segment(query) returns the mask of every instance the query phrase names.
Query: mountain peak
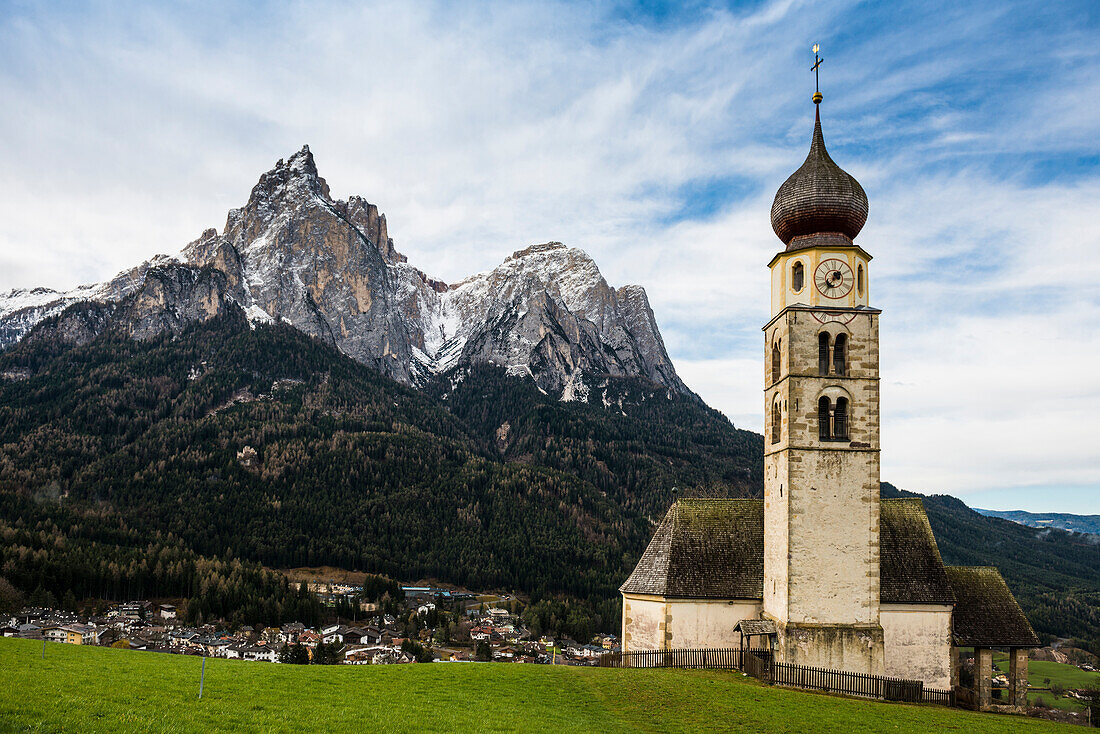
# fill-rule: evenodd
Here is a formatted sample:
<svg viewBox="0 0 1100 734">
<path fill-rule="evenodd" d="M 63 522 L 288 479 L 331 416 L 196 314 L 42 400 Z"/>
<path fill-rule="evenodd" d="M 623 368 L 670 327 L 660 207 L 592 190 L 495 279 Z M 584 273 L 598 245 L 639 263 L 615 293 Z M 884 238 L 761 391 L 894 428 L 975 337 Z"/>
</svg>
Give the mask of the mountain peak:
<svg viewBox="0 0 1100 734">
<path fill-rule="evenodd" d="M 640 376 L 681 393 L 691 393 L 675 373 L 642 287 L 611 288 L 588 253 L 552 240 L 515 251 L 495 268 L 449 285 L 432 279 L 408 263 L 389 236 L 386 218 L 377 206 L 358 196 L 334 201 L 307 145 L 261 175 L 244 206 L 230 211 L 221 234 L 210 228 L 184 248 L 181 261 L 152 260 L 103 284 L 72 293 L 14 294 L 0 297 L 0 348 L 19 339 L 37 322 L 81 299 L 115 304 L 137 292 L 142 298 L 131 316 L 142 324 L 141 334 L 182 328 L 186 320 L 176 315 L 217 313 L 223 301 L 236 303 L 251 321 L 283 321 L 406 384 L 423 385 L 434 376 L 481 364 L 499 365 L 512 374 L 529 375 L 545 393 L 580 400 L 586 393 L 586 376 Z M 191 272 L 208 271 L 222 274 L 197 291 Z M 177 274 L 151 272 L 158 265 L 179 270 Z"/>
<path fill-rule="evenodd" d="M 286 160 L 279 159 L 274 167 L 262 175 L 251 193 L 250 200 L 247 206 L 282 199 L 288 195 L 292 197 L 311 196 L 330 201 L 330 192 L 326 181 L 320 176 L 313 156 L 307 144 Z"/>
<path fill-rule="evenodd" d="M 514 252 L 504 261 L 507 262 L 514 260 L 521 259 L 530 255 L 538 254 L 558 250 L 564 250 L 569 249 L 563 243 L 554 241 L 532 245 L 526 248 Z"/>
<path fill-rule="evenodd" d="M 287 160 L 286 167 L 297 173 L 316 178 L 318 173 L 314 158 L 308 145 L 304 145 L 301 149 Z"/>
</svg>

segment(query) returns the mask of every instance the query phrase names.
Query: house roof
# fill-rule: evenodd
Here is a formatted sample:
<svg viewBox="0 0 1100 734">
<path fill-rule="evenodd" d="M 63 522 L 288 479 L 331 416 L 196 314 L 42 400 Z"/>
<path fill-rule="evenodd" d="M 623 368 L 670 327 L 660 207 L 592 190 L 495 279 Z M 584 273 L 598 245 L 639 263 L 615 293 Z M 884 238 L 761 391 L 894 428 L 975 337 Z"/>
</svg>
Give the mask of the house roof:
<svg viewBox="0 0 1100 734">
<path fill-rule="evenodd" d="M 1003 578 L 995 567 L 966 567 L 950 566 L 945 569 L 957 602 L 953 615 L 953 637 L 955 645 L 965 647 L 1040 647 L 1040 642 L 1026 617 Z"/>
<path fill-rule="evenodd" d="M 746 619 L 740 621 L 735 625 L 734 630 L 740 632 L 746 637 L 758 636 L 763 635 L 772 636 L 777 635 L 777 630 L 774 621 L 770 620 L 760 620 Z"/>
<path fill-rule="evenodd" d="M 678 500 L 669 510 L 632 573 L 620 589 L 624 593 L 647 594 L 676 598 L 763 599 L 763 547 L 764 505 L 761 499 L 690 499 Z M 931 529 L 919 498 L 881 500 L 880 505 L 880 599 L 887 603 L 953 603 L 953 597 Z"/>
</svg>

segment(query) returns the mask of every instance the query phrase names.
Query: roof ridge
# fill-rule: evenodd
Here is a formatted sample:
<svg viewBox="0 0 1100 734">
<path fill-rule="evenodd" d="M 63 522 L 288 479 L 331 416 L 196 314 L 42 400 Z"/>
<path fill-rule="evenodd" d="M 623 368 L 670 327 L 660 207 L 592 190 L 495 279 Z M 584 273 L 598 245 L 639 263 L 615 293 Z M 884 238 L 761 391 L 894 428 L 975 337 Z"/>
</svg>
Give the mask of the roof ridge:
<svg viewBox="0 0 1100 734">
<path fill-rule="evenodd" d="M 691 502 L 762 502 L 763 498 L 747 497 L 685 497 L 677 500 L 677 503 L 690 501 Z"/>
</svg>

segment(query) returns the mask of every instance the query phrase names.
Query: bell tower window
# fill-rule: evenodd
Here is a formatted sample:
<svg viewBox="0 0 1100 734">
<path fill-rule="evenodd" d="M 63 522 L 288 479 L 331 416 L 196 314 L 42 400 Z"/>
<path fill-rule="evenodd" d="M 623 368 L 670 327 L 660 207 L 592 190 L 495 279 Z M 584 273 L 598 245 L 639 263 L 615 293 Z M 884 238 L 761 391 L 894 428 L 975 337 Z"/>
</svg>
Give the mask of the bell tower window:
<svg viewBox="0 0 1100 734">
<path fill-rule="evenodd" d="M 845 397 L 838 397 L 835 406 L 828 396 L 822 396 L 818 403 L 818 418 L 819 440 L 824 441 L 844 441 L 849 439 L 849 400 Z"/>
<path fill-rule="evenodd" d="M 846 334 L 841 333 L 836 336 L 833 348 L 833 366 L 835 374 L 842 376 L 846 374 L 847 338 Z"/>
<path fill-rule="evenodd" d="M 823 396 L 819 400 L 818 409 L 819 439 L 824 441 L 831 439 L 830 426 L 831 402 L 828 397 Z"/>
<path fill-rule="evenodd" d="M 781 340 L 777 340 L 777 342 L 773 344 L 771 356 L 771 371 L 772 383 L 778 382 L 781 374 Z"/>
<path fill-rule="evenodd" d="M 804 283 L 804 267 L 801 262 L 797 262 L 793 265 L 792 272 L 792 288 L 795 292 L 799 292 L 803 289 Z"/>
<path fill-rule="evenodd" d="M 844 440 L 848 439 L 848 399 L 840 396 L 837 400 L 833 416 L 833 425 L 832 438 L 835 440 Z"/>
<path fill-rule="evenodd" d="M 773 402 L 772 411 L 771 443 L 778 443 L 780 439 L 781 427 L 781 410 L 778 395 Z"/>
<path fill-rule="evenodd" d="M 821 332 L 818 337 L 819 345 L 819 375 L 827 375 L 829 371 L 829 334 L 826 332 Z"/>
<path fill-rule="evenodd" d="M 857 291 L 859 296 L 864 296 L 864 271 L 863 266 L 861 263 L 857 268 Z"/>
</svg>

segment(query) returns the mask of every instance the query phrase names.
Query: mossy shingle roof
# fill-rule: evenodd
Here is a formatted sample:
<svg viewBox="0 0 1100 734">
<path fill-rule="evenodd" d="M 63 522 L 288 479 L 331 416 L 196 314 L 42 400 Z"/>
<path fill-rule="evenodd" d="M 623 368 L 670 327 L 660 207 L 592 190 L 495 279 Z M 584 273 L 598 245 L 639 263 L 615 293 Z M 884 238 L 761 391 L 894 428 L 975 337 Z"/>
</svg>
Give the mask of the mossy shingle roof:
<svg viewBox="0 0 1100 734">
<path fill-rule="evenodd" d="M 621 588 L 622 592 L 684 598 L 763 599 L 763 544 L 764 512 L 763 501 L 758 499 L 681 499 L 671 507 L 631 575 Z M 880 507 L 881 601 L 888 603 L 953 603 L 953 597 L 934 538 L 920 499 L 882 500 Z"/>
<path fill-rule="evenodd" d="M 953 604 L 954 598 L 933 533 L 920 498 L 880 499 L 880 602 L 885 603 L 912 603 Z"/>
<path fill-rule="evenodd" d="M 956 599 L 956 604 L 953 615 L 953 644 L 964 647 L 1039 647 L 1040 643 L 1028 620 L 996 567 L 956 567 L 950 566 L 945 569 Z"/>
<path fill-rule="evenodd" d="M 761 599 L 763 595 L 763 501 L 750 499 L 680 499 L 670 508 L 633 572 L 621 588 L 624 592 L 683 598 Z"/>
</svg>

